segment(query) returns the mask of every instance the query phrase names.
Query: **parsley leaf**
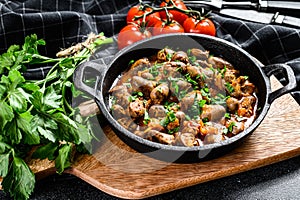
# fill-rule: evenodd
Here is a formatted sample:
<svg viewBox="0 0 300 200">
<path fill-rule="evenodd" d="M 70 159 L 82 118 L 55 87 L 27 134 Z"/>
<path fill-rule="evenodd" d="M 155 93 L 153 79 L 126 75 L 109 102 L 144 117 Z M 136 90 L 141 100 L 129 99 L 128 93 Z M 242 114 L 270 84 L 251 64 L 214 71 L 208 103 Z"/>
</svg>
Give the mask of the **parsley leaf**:
<svg viewBox="0 0 300 200">
<path fill-rule="evenodd" d="M 10 144 L 14 144 L 12 145 L 19 144 L 21 142 L 22 136 L 20 129 L 18 127 L 17 122 L 17 118 L 13 118 L 13 120 L 11 122 L 7 123 L 3 131 L 3 135 L 7 137 L 5 139 L 4 141 Z"/>
<path fill-rule="evenodd" d="M 49 143 L 42 146 L 41 146 L 35 150 L 36 151 L 32 154 L 32 158 L 38 158 L 43 159 L 48 158 L 50 160 L 54 160 L 56 157 L 55 153 L 56 155 L 59 146 L 55 143 L 49 142 Z"/>
<path fill-rule="evenodd" d="M 5 177 L 6 176 L 8 172 L 9 162 L 9 158 L 10 154 L 8 153 L 4 154 L 0 154 L 0 175 L 1 177 Z"/>
<path fill-rule="evenodd" d="M 226 82 L 225 85 L 229 93 L 233 93 L 234 92 L 234 88 L 230 83 Z"/>
<path fill-rule="evenodd" d="M 57 158 L 55 160 L 55 166 L 57 170 L 57 173 L 61 174 L 66 168 L 70 167 L 71 163 L 70 160 L 70 156 L 72 149 L 72 145 L 70 144 L 64 144 L 59 150 L 59 152 Z"/>
<path fill-rule="evenodd" d="M 31 121 L 33 117 L 29 112 L 23 112 L 25 113 L 18 114 L 16 117 L 17 121 L 17 125 L 20 130 L 23 134 L 24 138 L 24 143 L 27 144 L 32 145 L 39 144 L 40 142 L 40 138 L 37 132 L 32 129 Z"/>
<path fill-rule="evenodd" d="M 8 173 L 7 174 L 3 179 L 2 185 L 4 189 L 4 190 L 9 192 L 11 196 L 14 196 L 14 199 L 28 199 L 30 194 L 32 193 L 34 188 L 35 182 L 35 177 L 33 173 L 27 165 L 24 160 L 18 157 L 13 157 L 13 160 L 9 167 Z"/>
<path fill-rule="evenodd" d="M 14 118 L 14 114 L 12 109 L 6 102 L 2 101 L 0 101 L 0 131 L 2 131 L 5 125 L 9 122 Z"/>
</svg>

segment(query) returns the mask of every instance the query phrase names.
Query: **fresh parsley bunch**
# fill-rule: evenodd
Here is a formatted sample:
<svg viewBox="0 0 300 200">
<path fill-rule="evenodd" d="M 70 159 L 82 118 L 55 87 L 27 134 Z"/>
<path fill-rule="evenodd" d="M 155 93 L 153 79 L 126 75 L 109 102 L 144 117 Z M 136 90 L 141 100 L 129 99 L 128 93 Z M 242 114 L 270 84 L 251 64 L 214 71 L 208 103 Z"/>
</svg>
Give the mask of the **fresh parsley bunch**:
<svg viewBox="0 0 300 200">
<path fill-rule="evenodd" d="M 78 65 L 86 60 L 96 48 L 104 44 L 113 42 L 101 34 L 97 35 L 91 34 L 86 42 L 65 50 L 60 53 L 61 58 L 50 58 L 39 54 L 37 46 L 46 45 L 44 40 L 38 39 L 35 34 L 26 37 L 23 46 L 13 45 L 5 53 L 0 56 L 0 175 L 3 179 L 1 184 L 5 192 L 7 192 L 16 199 L 28 199 L 34 189 L 35 183 L 35 176 L 24 160 L 27 157 L 31 154 L 34 148 L 32 156 L 34 158 L 54 160 L 57 173 L 62 173 L 65 169 L 71 165 L 73 152 L 90 150 L 91 142 L 94 138 L 88 117 L 83 117 L 70 105 L 70 100 L 79 93 L 75 88 L 72 81 L 72 76 L 74 71 Z M 23 75 L 28 66 L 47 64 L 53 65 L 45 78 L 40 80 L 27 80 Z"/>
</svg>

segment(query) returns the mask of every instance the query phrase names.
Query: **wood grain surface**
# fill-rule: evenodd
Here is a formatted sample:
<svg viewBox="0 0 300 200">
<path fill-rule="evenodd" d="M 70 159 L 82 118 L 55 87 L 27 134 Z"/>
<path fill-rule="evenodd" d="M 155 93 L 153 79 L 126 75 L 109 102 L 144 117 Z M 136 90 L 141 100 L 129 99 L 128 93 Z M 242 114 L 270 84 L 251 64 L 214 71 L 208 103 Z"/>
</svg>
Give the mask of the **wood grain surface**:
<svg viewBox="0 0 300 200">
<path fill-rule="evenodd" d="M 269 111 L 265 119 L 262 123 L 255 131 L 240 147 L 221 157 L 208 161 L 190 164 L 183 164 L 169 163 L 157 160 L 136 152 L 121 141 L 108 126 L 102 126 L 101 142 L 97 144 L 97 147 L 92 155 L 81 155 L 77 157 L 73 166 L 65 172 L 75 175 L 99 189 L 114 196 L 129 199 L 137 199 L 144 198 L 171 191 L 231 175 L 267 165 L 300 155 L 300 105 L 288 94 L 277 99 L 273 102 Z M 33 161 L 29 161 L 30 166 L 36 174 L 38 178 L 42 178 L 50 174 L 55 172 L 52 163 L 47 161 Z M 279 82 L 272 78 L 272 83 L 276 88 L 280 87 Z"/>
<path fill-rule="evenodd" d="M 82 155 L 68 172 L 82 179 L 103 191 L 115 196 L 130 199 L 143 198 L 167 192 L 223 177 L 242 172 L 284 160 L 295 156 L 300 155 L 300 108 L 296 101 L 289 95 L 284 95 L 273 102 L 266 118 L 253 134 L 247 139 L 243 145 L 228 154 L 219 158 L 203 162 L 191 164 L 184 164 L 168 163 L 154 159 L 134 151 L 119 139 L 107 125 L 103 128 L 105 135 L 102 139 L 102 143 L 94 154 L 90 156 L 86 155 Z M 272 84 L 275 89 L 280 87 L 280 83 L 272 77 Z"/>
</svg>

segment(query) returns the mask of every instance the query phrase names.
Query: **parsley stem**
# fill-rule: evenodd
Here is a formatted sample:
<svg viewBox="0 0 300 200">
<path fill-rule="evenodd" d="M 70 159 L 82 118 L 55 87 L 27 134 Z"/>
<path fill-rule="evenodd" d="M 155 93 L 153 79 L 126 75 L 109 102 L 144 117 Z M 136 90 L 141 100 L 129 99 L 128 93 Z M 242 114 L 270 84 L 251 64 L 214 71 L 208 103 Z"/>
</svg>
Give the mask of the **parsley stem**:
<svg viewBox="0 0 300 200">
<path fill-rule="evenodd" d="M 65 97 L 66 97 L 66 87 L 64 83 L 64 86 L 62 88 L 62 95 L 63 99 L 62 97 L 63 102 L 62 105 L 67 107 L 67 110 L 68 108 L 71 112 L 70 116 L 72 116 L 74 114 L 74 110 L 71 105 L 70 105 Z M 65 107 L 64 110 L 65 114 L 67 114 L 66 111 Z M 66 82 L 65 80 L 64 82 Z"/>
</svg>

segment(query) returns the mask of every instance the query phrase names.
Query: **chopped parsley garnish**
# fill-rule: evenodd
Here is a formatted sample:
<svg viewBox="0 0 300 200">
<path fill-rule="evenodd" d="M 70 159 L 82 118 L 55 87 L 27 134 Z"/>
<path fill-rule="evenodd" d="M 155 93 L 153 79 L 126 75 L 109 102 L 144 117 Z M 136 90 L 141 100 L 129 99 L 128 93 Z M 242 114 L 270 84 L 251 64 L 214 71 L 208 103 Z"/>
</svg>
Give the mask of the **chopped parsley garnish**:
<svg viewBox="0 0 300 200">
<path fill-rule="evenodd" d="M 148 125 L 148 123 L 149 123 L 151 119 L 150 119 L 148 111 L 145 109 L 145 111 L 143 123 L 146 125 Z"/>
<path fill-rule="evenodd" d="M 199 107 L 202 108 L 203 108 L 203 107 L 206 103 L 208 101 L 204 100 L 200 100 L 198 103 Z"/>
<path fill-rule="evenodd" d="M 223 79 L 227 70 L 226 66 L 225 65 L 223 69 L 218 68 L 218 71 L 221 75 Z"/>
<path fill-rule="evenodd" d="M 128 88 L 131 88 L 132 87 L 131 83 L 127 82 L 122 84 L 124 85 Z"/>
<path fill-rule="evenodd" d="M 235 122 L 230 122 L 228 129 L 229 132 L 232 132 L 233 131 L 233 127 L 237 125 L 236 124 Z"/>
<path fill-rule="evenodd" d="M 185 76 L 186 80 L 190 83 L 191 83 L 194 87 L 199 85 L 198 84 L 195 80 L 192 79 L 189 73 L 185 74 Z"/>
<path fill-rule="evenodd" d="M 191 120 L 190 116 L 186 115 L 185 114 L 185 118 L 188 122 L 189 121 Z"/>
<path fill-rule="evenodd" d="M 167 52 L 166 59 L 170 61 L 172 59 L 173 55 L 174 54 L 168 53 Z"/>
<path fill-rule="evenodd" d="M 149 69 L 149 73 L 150 73 L 154 76 L 158 76 L 159 74 L 159 73 L 158 69 L 162 67 L 162 64 L 160 63 L 156 63 Z"/>
<path fill-rule="evenodd" d="M 134 101 L 139 97 L 143 97 L 143 93 L 139 91 L 140 92 L 133 92 L 131 96 L 128 97 L 128 101 L 130 102 Z"/>
<path fill-rule="evenodd" d="M 207 85 L 205 87 L 201 88 L 201 90 L 200 91 L 202 96 L 208 98 L 206 99 L 210 99 L 210 91 Z"/>
<path fill-rule="evenodd" d="M 128 97 L 128 101 L 131 102 L 135 101 L 137 97 L 136 96 L 132 96 L 132 95 Z"/>
<path fill-rule="evenodd" d="M 208 68 L 213 72 L 215 73 L 216 71 L 216 69 L 212 67 Z"/>
<path fill-rule="evenodd" d="M 131 66 L 135 61 L 134 60 L 130 60 L 128 64 L 128 66 Z"/>
<path fill-rule="evenodd" d="M 138 93 L 137 91 L 137 95 L 141 97 L 143 96 L 143 93 L 139 91 Z"/>
<path fill-rule="evenodd" d="M 176 118 L 175 114 L 173 110 L 171 110 L 167 112 L 167 116 L 160 122 L 161 125 L 165 127 L 171 122 L 173 122 L 177 119 Z"/>
<path fill-rule="evenodd" d="M 193 63 L 191 64 L 197 64 L 195 63 L 197 60 L 196 56 L 189 56 L 188 59 L 189 57 L 189 62 Z"/>
<path fill-rule="evenodd" d="M 227 129 L 226 126 L 223 130 L 223 132 L 225 135 L 232 132 L 233 131 L 233 127 L 236 126 L 236 123 L 232 121 L 232 123 L 231 121 Z"/>
<path fill-rule="evenodd" d="M 173 110 L 172 110 L 168 112 L 167 115 L 169 119 L 169 122 L 173 122 L 177 119 L 176 118 L 175 114 Z"/>
<path fill-rule="evenodd" d="M 117 100 L 115 96 L 110 96 L 109 99 L 111 103 L 111 105 L 115 105 Z M 112 108 L 113 108 L 113 107 L 112 106 Z"/>
<path fill-rule="evenodd" d="M 224 117 L 227 119 L 230 119 L 231 118 L 231 114 L 229 113 L 225 113 Z"/>
<path fill-rule="evenodd" d="M 233 93 L 234 92 L 234 88 L 230 83 L 226 82 L 225 85 L 229 93 Z"/>
<path fill-rule="evenodd" d="M 168 131 L 169 134 L 173 134 L 179 131 L 180 127 L 180 126 L 177 127 L 173 129 L 169 130 Z"/>
<path fill-rule="evenodd" d="M 230 97 L 228 96 L 224 96 L 224 95 L 220 93 L 218 94 L 217 95 L 217 96 L 213 98 L 211 98 L 211 104 L 221 105 L 225 106 L 226 104 L 226 100 Z"/>
<path fill-rule="evenodd" d="M 202 119 L 202 122 L 206 124 L 208 124 L 209 120 L 209 119 L 210 118 L 206 117 Z"/>
<path fill-rule="evenodd" d="M 199 118 L 200 113 L 201 115 L 202 109 L 202 108 L 206 102 L 206 100 L 203 100 L 197 101 L 197 94 L 196 92 L 193 104 L 189 109 L 188 112 L 189 116 L 191 116 L 195 119 Z"/>
</svg>

